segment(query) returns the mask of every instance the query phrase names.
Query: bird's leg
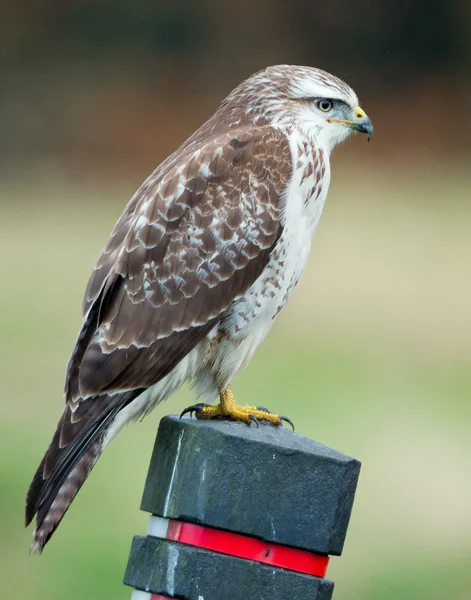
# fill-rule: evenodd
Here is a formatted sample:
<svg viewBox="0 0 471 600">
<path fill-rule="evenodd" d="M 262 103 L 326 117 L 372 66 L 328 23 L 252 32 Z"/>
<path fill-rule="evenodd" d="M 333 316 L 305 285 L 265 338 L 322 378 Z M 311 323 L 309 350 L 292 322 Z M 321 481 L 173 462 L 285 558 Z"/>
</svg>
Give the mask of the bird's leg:
<svg viewBox="0 0 471 600">
<path fill-rule="evenodd" d="M 249 424 L 252 422 L 265 421 L 277 426 L 281 425 L 283 419 L 292 425 L 291 421 L 287 418 L 276 415 L 261 407 L 253 406 L 241 406 L 237 404 L 231 388 L 228 385 L 224 390 L 220 390 L 220 403 L 215 406 L 203 404 L 194 405 L 186 409 L 181 416 L 189 412 L 194 412 L 197 418 L 202 419 L 225 418 L 237 421 L 242 421 Z"/>
</svg>

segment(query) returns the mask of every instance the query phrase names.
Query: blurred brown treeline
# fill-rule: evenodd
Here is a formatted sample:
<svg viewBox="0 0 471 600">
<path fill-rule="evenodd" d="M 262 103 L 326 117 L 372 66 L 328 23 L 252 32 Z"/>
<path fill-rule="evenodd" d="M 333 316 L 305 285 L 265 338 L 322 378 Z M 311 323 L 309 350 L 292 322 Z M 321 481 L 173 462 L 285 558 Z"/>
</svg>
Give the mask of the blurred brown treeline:
<svg viewBox="0 0 471 600">
<path fill-rule="evenodd" d="M 21 170 L 32 176 L 38 171 L 76 176 L 121 176 L 149 170 L 211 114 L 221 99 L 242 79 L 268 64 L 285 63 L 317 65 L 344 78 L 357 90 L 376 126 L 375 151 L 370 158 L 387 168 L 398 163 L 433 165 L 448 160 L 465 163 L 470 154 L 471 116 L 471 3 L 467 0 L 329 0 L 325 3 L 301 0 L 240 0 L 231 3 L 208 0 L 34 0 L 1 1 L 0 7 L 0 174 L 6 177 Z"/>
</svg>

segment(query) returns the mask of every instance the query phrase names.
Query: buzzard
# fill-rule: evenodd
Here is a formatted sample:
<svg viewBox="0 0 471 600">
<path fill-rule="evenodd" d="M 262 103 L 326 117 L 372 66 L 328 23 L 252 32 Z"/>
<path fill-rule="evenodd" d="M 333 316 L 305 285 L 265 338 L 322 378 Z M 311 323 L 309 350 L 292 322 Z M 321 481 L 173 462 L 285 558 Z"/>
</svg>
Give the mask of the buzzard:
<svg viewBox="0 0 471 600">
<path fill-rule="evenodd" d="M 125 424 L 146 414 L 188 380 L 199 395 L 210 402 L 219 397 L 219 405 L 199 404 L 188 408 L 199 418 L 225 417 L 252 423 L 260 419 L 279 426 L 281 418 L 260 407 L 237 405 L 230 387 L 233 376 L 245 367 L 294 290 L 305 266 L 329 188 L 331 150 L 355 131 L 373 134 L 372 121 L 358 105 L 357 95 L 345 82 L 317 68 L 283 65 L 269 67 L 245 80 L 224 100 L 213 116 L 151 174 L 131 199 L 112 232 L 88 282 L 83 305 L 83 324 L 67 367 L 65 390 L 66 404 L 51 443 L 31 483 L 26 499 L 26 525 L 37 515 L 31 550 L 40 554 L 102 452 Z"/>
</svg>

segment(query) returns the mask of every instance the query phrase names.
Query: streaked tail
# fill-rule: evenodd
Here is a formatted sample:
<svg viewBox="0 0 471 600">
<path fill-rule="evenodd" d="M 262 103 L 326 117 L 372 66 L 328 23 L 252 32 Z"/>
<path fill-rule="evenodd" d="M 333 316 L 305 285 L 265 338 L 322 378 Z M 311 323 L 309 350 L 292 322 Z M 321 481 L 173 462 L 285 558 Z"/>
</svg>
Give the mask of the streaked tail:
<svg viewBox="0 0 471 600">
<path fill-rule="evenodd" d="M 137 397 L 143 390 L 134 390 L 118 394 L 104 394 L 82 401 L 74 411 L 68 403 L 59 421 L 52 441 L 36 472 L 28 491 L 26 499 L 25 522 L 27 527 L 36 515 L 36 527 L 33 533 L 33 540 L 30 553 L 40 554 L 62 519 L 102 452 L 107 432 L 119 411 Z"/>
<path fill-rule="evenodd" d="M 43 463 L 39 466 L 28 492 L 26 507 L 26 526 L 30 523 L 37 511 L 36 526 L 33 533 L 33 540 L 30 550 L 31 554 L 40 554 L 62 519 L 72 502 L 102 452 L 102 438 L 100 438 L 85 452 L 66 475 L 62 484 L 53 486 L 50 492 L 45 494 L 44 500 L 38 501 L 44 486 L 44 478 Z"/>
</svg>

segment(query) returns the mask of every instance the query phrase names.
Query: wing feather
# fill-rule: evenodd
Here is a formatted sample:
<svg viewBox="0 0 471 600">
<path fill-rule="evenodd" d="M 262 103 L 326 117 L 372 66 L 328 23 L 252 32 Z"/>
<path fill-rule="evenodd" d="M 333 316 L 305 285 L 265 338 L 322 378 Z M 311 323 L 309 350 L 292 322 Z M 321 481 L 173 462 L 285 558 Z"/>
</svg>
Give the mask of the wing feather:
<svg viewBox="0 0 471 600">
<path fill-rule="evenodd" d="M 161 380 L 206 335 L 235 299 L 243 295 L 261 274 L 281 233 L 280 215 L 283 193 L 291 174 L 291 161 L 288 142 L 284 134 L 272 129 L 254 127 L 225 133 L 189 146 L 153 174 L 133 198 L 118 222 L 91 276 L 84 300 L 85 322 L 69 364 L 66 386 L 66 397 L 73 402 L 91 395 L 147 387 Z"/>
</svg>

